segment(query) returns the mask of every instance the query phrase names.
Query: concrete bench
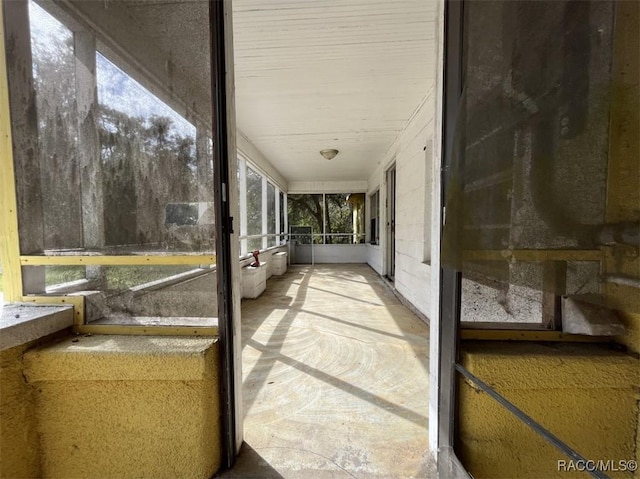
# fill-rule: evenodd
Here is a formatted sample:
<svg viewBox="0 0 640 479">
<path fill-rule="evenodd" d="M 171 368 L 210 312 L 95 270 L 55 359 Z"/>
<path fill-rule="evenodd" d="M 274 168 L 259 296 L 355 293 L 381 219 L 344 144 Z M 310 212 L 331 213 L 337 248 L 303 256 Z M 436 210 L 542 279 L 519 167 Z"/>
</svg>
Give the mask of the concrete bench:
<svg viewBox="0 0 640 479">
<path fill-rule="evenodd" d="M 243 298 L 250 298 L 254 299 L 260 296 L 266 290 L 266 282 L 267 262 L 261 262 L 259 267 L 247 266 L 242 268 L 242 282 Z"/>
<path fill-rule="evenodd" d="M 274 275 L 283 275 L 287 270 L 287 256 L 288 256 L 287 252 L 279 252 L 272 255 L 272 271 Z"/>
<path fill-rule="evenodd" d="M 92 336 L 71 337 L 30 350 L 24 356 L 25 367 L 24 374 L 35 395 L 38 432 L 42 457 L 42 477 L 68 477 L 83 478 L 100 477 L 209 478 L 219 469 L 221 458 L 220 436 L 218 339 L 213 338 L 96 335 Z"/>
</svg>

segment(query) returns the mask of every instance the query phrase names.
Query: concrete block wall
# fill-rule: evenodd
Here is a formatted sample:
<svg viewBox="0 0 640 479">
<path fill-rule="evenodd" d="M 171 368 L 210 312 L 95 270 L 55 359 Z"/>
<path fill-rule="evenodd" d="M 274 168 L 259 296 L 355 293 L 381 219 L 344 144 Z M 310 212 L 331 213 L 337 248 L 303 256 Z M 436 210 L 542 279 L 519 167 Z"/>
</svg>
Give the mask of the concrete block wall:
<svg viewBox="0 0 640 479">
<path fill-rule="evenodd" d="M 431 296 L 431 281 L 430 250 L 432 226 L 431 222 L 433 198 L 433 183 L 432 166 L 435 105 L 433 89 L 431 90 L 420 103 L 404 129 L 398 136 L 391 147 L 378 163 L 378 167 L 368 180 L 368 199 L 376 190 L 380 189 L 380 245 L 367 245 L 367 263 L 380 274 L 386 274 L 386 261 L 387 237 L 386 233 L 387 215 L 385 206 L 387 200 L 386 181 L 385 177 L 388 169 L 395 163 L 396 169 L 395 288 L 423 314 L 429 315 Z M 367 211 L 367 224 L 369 224 L 370 211 Z"/>
</svg>

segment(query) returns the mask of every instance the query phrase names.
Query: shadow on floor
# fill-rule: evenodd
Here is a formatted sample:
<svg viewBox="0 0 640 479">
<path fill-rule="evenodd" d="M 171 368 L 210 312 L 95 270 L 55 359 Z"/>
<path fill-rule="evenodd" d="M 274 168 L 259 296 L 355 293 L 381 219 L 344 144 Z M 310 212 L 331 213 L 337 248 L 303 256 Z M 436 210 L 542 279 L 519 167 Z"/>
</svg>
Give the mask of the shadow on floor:
<svg viewBox="0 0 640 479">
<path fill-rule="evenodd" d="M 242 301 L 243 391 L 245 444 L 236 466 L 218 477 L 225 478 L 343 479 L 399 479 L 436 477 L 428 446 L 428 327 L 402 304 L 378 275 L 367 265 L 292 266 L 284 276 L 270 278 L 265 292 L 258 299 Z"/>
<path fill-rule="evenodd" d="M 258 452 L 246 443 L 243 443 L 240 453 L 233 468 L 223 472 L 214 476 L 214 478 L 235 479 L 281 479 L 284 477 L 270 466 L 267 460 L 261 456 Z"/>
</svg>

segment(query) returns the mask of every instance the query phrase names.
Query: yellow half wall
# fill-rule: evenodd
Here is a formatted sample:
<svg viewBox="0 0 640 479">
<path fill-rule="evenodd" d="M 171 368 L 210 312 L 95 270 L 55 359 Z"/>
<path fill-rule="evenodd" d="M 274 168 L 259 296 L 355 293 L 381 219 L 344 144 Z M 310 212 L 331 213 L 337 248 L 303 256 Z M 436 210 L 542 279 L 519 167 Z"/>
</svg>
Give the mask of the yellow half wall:
<svg viewBox="0 0 640 479">
<path fill-rule="evenodd" d="M 35 387 L 38 432 L 42 451 L 42 478 L 175 478 L 179 477 L 209 478 L 218 470 L 220 463 L 220 439 L 218 365 L 218 341 L 214 338 L 127 336 L 85 336 L 66 339 L 25 353 L 25 374 L 29 383 Z"/>
<path fill-rule="evenodd" d="M 39 442 L 36 426 L 35 403 L 34 390 L 27 384 L 23 374 L 23 353 L 30 345 L 21 345 L 0 352 L 0 478 L 11 479 L 37 478 L 42 477 L 40 465 Z"/>
<path fill-rule="evenodd" d="M 588 459 L 622 461 L 637 460 L 636 438 L 639 392 L 639 361 L 636 357 L 596 344 L 580 344 L 470 341 L 462 343 L 461 364 L 566 443 Z M 514 478 L 591 477 L 585 473 L 573 472 L 570 476 L 559 468 L 559 461 L 568 459 L 493 399 L 462 378 L 459 384 L 459 425 L 457 451 L 465 466 L 475 478 Z M 628 472 L 608 471 L 610 477 L 631 477 Z"/>
</svg>

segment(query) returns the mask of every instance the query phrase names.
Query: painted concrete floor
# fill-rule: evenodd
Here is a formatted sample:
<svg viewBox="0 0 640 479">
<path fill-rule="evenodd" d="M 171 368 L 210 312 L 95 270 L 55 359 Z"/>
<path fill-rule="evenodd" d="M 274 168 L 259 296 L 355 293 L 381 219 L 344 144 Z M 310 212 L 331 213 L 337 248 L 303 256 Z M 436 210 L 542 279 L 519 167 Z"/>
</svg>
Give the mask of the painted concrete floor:
<svg viewBox="0 0 640 479">
<path fill-rule="evenodd" d="M 326 478 L 391 479 L 436 477 L 435 467 L 428 451 L 428 327 L 401 304 L 379 276 L 367 265 L 292 266 L 284 276 L 271 278 L 263 295 L 257 300 L 242 300 L 243 386 L 245 413 L 245 444 L 235 467 L 219 476 L 225 478 L 299 478 L 322 479 Z"/>
</svg>

